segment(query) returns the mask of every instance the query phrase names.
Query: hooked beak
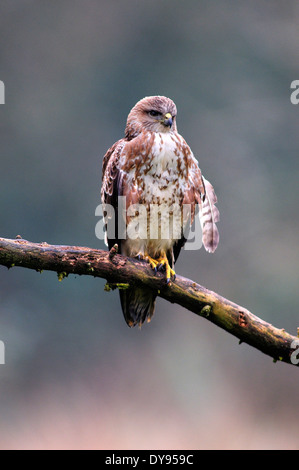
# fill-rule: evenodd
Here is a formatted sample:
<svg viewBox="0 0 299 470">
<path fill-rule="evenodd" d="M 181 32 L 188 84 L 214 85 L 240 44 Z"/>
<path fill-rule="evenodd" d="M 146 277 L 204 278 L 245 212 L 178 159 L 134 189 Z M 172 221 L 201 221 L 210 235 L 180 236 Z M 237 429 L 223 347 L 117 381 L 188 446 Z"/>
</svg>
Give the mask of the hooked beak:
<svg viewBox="0 0 299 470">
<path fill-rule="evenodd" d="M 163 124 L 167 127 L 172 127 L 173 121 L 172 115 L 170 113 L 166 113 L 162 122 L 163 122 Z"/>
</svg>

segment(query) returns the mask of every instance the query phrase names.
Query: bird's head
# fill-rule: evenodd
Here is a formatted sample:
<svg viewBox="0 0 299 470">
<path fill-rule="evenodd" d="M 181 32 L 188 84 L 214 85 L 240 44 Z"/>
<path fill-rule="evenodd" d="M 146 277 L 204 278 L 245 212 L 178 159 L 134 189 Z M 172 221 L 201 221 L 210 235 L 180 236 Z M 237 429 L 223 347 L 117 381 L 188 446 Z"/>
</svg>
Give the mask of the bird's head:
<svg viewBox="0 0 299 470">
<path fill-rule="evenodd" d="M 125 133 L 127 138 L 133 138 L 141 132 L 146 131 L 164 133 L 178 130 L 176 129 L 176 117 L 177 111 L 175 103 L 169 98 L 162 96 L 153 96 L 144 98 L 135 105 L 129 114 Z"/>
</svg>

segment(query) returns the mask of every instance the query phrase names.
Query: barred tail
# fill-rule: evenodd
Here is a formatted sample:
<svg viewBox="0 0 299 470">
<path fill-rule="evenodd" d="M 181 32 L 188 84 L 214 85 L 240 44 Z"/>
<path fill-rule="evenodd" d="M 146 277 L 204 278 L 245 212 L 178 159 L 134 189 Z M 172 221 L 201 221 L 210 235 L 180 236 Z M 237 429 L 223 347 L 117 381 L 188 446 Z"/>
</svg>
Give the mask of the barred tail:
<svg viewBox="0 0 299 470">
<path fill-rule="evenodd" d="M 199 213 L 200 221 L 203 233 L 202 238 L 203 244 L 206 250 L 213 253 L 216 249 L 218 245 L 219 241 L 219 233 L 216 224 L 219 220 L 219 210 L 215 205 L 217 202 L 217 197 L 214 190 L 212 185 L 207 180 L 203 178 L 205 186 L 205 199 L 202 205 Z"/>
<path fill-rule="evenodd" d="M 140 288 L 132 289 L 131 288 L 124 290 L 120 290 L 120 296 L 121 304 L 125 320 L 129 327 L 133 327 L 137 325 L 141 326 L 145 321 L 150 322 L 155 310 L 155 304 L 156 296 L 151 290 L 144 288 Z"/>
</svg>

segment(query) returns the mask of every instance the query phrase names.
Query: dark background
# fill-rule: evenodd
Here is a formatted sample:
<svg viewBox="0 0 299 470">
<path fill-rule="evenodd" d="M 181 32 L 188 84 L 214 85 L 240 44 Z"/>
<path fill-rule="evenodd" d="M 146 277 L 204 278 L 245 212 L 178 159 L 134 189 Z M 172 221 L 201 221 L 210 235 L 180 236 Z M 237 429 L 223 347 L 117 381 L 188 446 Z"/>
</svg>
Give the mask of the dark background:
<svg viewBox="0 0 299 470">
<path fill-rule="evenodd" d="M 294 334 L 298 326 L 298 295 L 299 107 L 290 103 L 290 83 L 299 78 L 299 10 L 298 1 L 220 1 L 138 0 L 81 1 L 2 0 L 0 8 L 0 78 L 6 85 L 6 104 L 0 107 L 0 236 L 12 238 L 19 234 L 30 241 L 104 248 L 95 235 L 95 208 L 100 202 L 101 162 L 106 149 L 123 136 L 127 114 L 134 104 L 145 95 L 162 94 L 174 99 L 178 108 L 178 129 L 190 145 L 205 175 L 216 188 L 221 216 L 219 248 L 213 256 L 201 251 L 182 253 L 176 271 L 238 303 L 269 322 Z M 166 449 L 299 449 L 298 369 L 272 360 L 213 325 L 178 306 L 159 300 L 153 322 L 140 329 L 128 329 L 123 319 L 117 293 L 105 293 L 103 280 L 72 276 L 59 283 L 55 273 L 0 268 L 0 338 L 6 345 L 6 366 L 0 366 L 0 448 L 5 449 Z"/>
</svg>

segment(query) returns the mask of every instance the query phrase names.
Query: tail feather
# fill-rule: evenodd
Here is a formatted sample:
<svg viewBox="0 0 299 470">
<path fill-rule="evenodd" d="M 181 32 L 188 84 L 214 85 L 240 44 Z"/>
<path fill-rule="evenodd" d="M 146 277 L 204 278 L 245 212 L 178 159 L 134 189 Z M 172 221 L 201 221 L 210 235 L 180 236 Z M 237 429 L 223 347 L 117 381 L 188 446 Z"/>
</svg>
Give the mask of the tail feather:
<svg viewBox="0 0 299 470">
<path fill-rule="evenodd" d="M 120 295 L 121 304 L 125 320 L 129 327 L 133 327 L 137 325 L 141 326 L 145 321 L 150 322 L 151 319 L 154 313 L 156 296 L 151 290 L 144 288 L 138 288 L 136 289 L 128 289 L 119 291 Z"/>
<path fill-rule="evenodd" d="M 203 178 L 205 186 L 206 193 L 205 198 L 199 213 L 200 221 L 203 233 L 202 238 L 203 243 L 206 250 L 213 253 L 216 249 L 218 245 L 219 241 L 219 233 L 216 224 L 219 220 L 219 210 L 215 205 L 217 202 L 217 197 L 214 190 L 212 185 L 207 180 Z"/>
</svg>

